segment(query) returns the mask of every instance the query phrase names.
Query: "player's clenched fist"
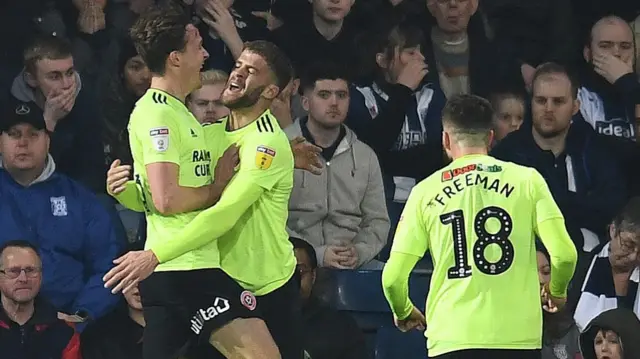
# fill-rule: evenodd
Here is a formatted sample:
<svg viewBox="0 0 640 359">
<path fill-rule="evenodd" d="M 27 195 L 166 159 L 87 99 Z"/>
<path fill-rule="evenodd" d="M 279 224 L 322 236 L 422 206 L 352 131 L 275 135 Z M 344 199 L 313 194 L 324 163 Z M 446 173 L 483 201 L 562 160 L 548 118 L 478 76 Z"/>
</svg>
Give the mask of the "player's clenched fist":
<svg viewBox="0 0 640 359">
<path fill-rule="evenodd" d="M 399 330 L 406 332 L 410 330 L 415 329 L 423 331 L 426 329 L 426 321 L 425 317 L 420 310 L 414 307 L 412 311 L 408 317 L 402 320 L 394 318 L 395 323 Z"/>
<path fill-rule="evenodd" d="M 107 173 L 107 179 L 106 183 L 107 187 L 107 190 L 110 195 L 115 196 L 123 192 L 126 188 L 126 184 L 130 178 L 131 170 L 131 165 L 122 165 L 120 160 L 116 159 L 111 165 Z"/>
</svg>

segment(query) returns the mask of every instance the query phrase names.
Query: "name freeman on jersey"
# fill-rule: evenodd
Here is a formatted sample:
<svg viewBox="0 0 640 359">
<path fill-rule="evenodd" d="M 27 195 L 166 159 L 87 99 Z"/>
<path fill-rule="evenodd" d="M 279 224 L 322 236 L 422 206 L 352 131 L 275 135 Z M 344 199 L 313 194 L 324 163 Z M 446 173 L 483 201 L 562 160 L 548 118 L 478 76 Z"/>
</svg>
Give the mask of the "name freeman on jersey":
<svg viewBox="0 0 640 359">
<path fill-rule="evenodd" d="M 446 201 L 462 191 L 468 187 L 481 185 L 486 190 L 493 191 L 499 194 L 504 195 L 506 199 L 511 195 L 515 187 L 507 183 L 501 183 L 500 179 L 496 178 L 490 182 L 489 178 L 485 174 L 474 171 L 467 173 L 462 177 L 452 179 L 450 183 L 442 188 L 442 193 L 439 193 L 430 201 L 429 206 L 435 205 L 436 202 L 442 206 L 444 206 Z"/>
<path fill-rule="evenodd" d="M 211 175 L 210 164 L 211 158 L 210 151 L 204 150 L 194 150 L 192 154 L 192 163 L 204 162 L 206 163 L 196 164 L 194 167 L 194 173 L 197 177 L 201 177 L 205 176 L 210 177 Z"/>
</svg>

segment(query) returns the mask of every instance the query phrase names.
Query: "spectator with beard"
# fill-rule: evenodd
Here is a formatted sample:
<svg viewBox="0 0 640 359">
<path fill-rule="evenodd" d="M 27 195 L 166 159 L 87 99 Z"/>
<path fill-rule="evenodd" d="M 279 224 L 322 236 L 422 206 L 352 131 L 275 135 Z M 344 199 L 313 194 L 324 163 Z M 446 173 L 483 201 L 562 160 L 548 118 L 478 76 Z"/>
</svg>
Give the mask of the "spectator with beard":
<svg viewBox="0 0 640 359">
<path fill-rule="evenodd" d="M 590 262 L 588 270 L 582 278 L 577 278 L 577 283 L 582 284 L 578 288 L 579 297 L 575 311 L 574 318 L 580 330 L 584 332 L 588 325 L 595 317 L 608 310 L 618 308 L 625 308 L 634 312 L 636 316 L 640 317 L 640 293 L 639 289 L 640 275 L 640 216 L 640 197 L 633 197 L 613 220 L 610 224 L 608 230 L 608 237 L 609 241 L 596 248 L 594 257 Z"/>
<path fill-rule="evenodd" d="M 229 109 L 222 104 L 221 97 L 228 78 L 227 74 L 219 70 L 208 70 L 201 74 L 202 82 L 201 87 L 187 96 L 186 100 L 186 104 L 191 113 L 195 116 L 198 121 L 203 124 L 208 123 L 212 123 L 230 114 Z"/>
<path fill-rule="evenodd" d="M 607 224 L 623 204 L 627 195 L 625 183 L 616 162 L 611 160 L 611 155 L 598 139 L 594 131 L 582 121 L 575 121 L 571 123 L 573 115 L 578 112 L 580 104 L 577 98 L 577 86 L 572 76 L 560 64 L 549 63 L 539 66 L 533 80 L 533 97 L 531 110 L 533 119 L 532 126 L 524 126 L 503 140 L 491 152 L 496 158 L 535 168 L 545 179 L 566 220 L 567 228 L 577 248 L 589 253 L 605 236 L 605 229 Z"/>
<path fill-rule="evenodd" d="M 584 48 L 584 58 L 588 64 L 582 76 L 582 86 L 577 93 L 580 101 L 580 117 L 596 129 L 596 133 L 630 139 L 635 139 L 635 107 L 640 104 L 640 83 L 634 71 L 635 51 L 634 36 L 629 24 L 620 18 L 608 16 L 598 20 L 592 28 L 588 41 Z"/>
<path fill-rule="evenodd" d="M 317 176 L 310 175 L 301 170 L 295 169 L 293 188 L 289 202 L 289 215 L 286 227 L 301 238 L 312 244 L 315 249 L 317 260 L 320 266 L 341 269 L 355 269 L 369 263 L 386 244 L 389 228 L 389 221 L 385 204 L 382 179 L 377 157 L 370 147 L 359 140 L 354 133 L 344 124 L 349 104 L 349 86 L 339 67 L 328 65 L 314 65 L 307 70 L 302 78 L 303 104 L 309 115 L 296 121 L 284 131 L 290 139 L 302 136 L 309 142 L 322 148 L 323 163 L 329 168 Z"/>
</svg>

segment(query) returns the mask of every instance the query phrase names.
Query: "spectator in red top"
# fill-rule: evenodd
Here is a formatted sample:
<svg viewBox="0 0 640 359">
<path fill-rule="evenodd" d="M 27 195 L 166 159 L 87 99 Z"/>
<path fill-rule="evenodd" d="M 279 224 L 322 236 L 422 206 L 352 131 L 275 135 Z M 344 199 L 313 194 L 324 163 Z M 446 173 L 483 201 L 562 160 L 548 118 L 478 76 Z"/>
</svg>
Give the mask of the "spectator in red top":
<svg viewBox="0 0 640 359">
<path fill-rule="evenodd" d="M 43 299 L 38 296 L 42 281 L 42 264 L 36 248 L 26 240 L 7 241 L 0 248 L 0 295 L 1 301 L 0 322 L 0 345 L 3 359 L 45 358 L 58 359 L 81 359 L 79 334 L 67 323 L 59 319 L 56 310 Z"/>
</svg>

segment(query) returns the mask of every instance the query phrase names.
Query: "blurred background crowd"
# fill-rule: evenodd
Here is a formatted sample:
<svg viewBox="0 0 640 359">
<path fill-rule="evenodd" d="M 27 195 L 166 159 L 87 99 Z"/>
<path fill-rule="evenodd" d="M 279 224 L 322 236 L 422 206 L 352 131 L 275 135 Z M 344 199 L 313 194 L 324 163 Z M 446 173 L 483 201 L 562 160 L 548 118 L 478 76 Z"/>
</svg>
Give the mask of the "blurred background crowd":
<svg viewBox="0 0 640 359">
<path fill-rule="evenodd" d="M 261 39 L 276 43 L 293 61 L 296 75 L 270 109 L 290 136 L 302 136 L 321 147 L 325 169 L 319 176 L 296 170 L 288 223 L 302 281 L 306 352 L 310 358 L 425 358 L 422 333 L 398 334 L 380 288 L 380 273 L 389 252 L 395 227 L 412 186 L 448 163 L 442 151 L 440 113 L 448 97 L 463 93 L 486 97 L 494 106 L 496 139 L 491 152 L 497 158 L 536 168 L 546 179 L 580 255 L 566 311 L 545 317 L 543 359 L 581 359 L 578 336 L 593 322 L 612 331 L 583 340 L 585 359 L 623 342 L 624 354 L 609 359 L 640 358 L 640 295 L 640 202 L 630 199 L 640 194 L 640 149 L 636 140 L 640 137 L 640 2 L 620 0 L 166 0 L 182 8 L 198 27 L 209 56 L 203 70 L 203 86 L 188 97 L 186 105 L 200 122 L 210 122 L 229 114 L 219 98 L 244 42 Z M 145 239 L 144 215 L 121 208 L 105 193 L 106 172 L 113 159 L 132 164 L 126 125 L 135 103 L 150 86 L 150 74 L 128 35 L 129 26 L 157 0 L 7 0 L 0 2 L 0 33 L 5 33 L 0 54 L 0 242 L 0 290 L 3 310 L 0 314 L 0 347 L 3 359 L 48 357 L 122 359 L 141 358 L 141 335 L 144 324 L 139 295 L 114 296 L 103 287 L 102 278 L 116 257 L 128 250 L 142 247 Z M 424 303 L 431 265 L 428 254 L 413 272 L 411 288 L 414 303 Z M 539 245 L 538 262 L 541 284 L 549 280 L 549 254 Z M 331 80 L 340 89 L 323 89 L 323 80 Z M 193 352 L 192 358 L 206 357 L 206 353 Z"/>
</svg>

